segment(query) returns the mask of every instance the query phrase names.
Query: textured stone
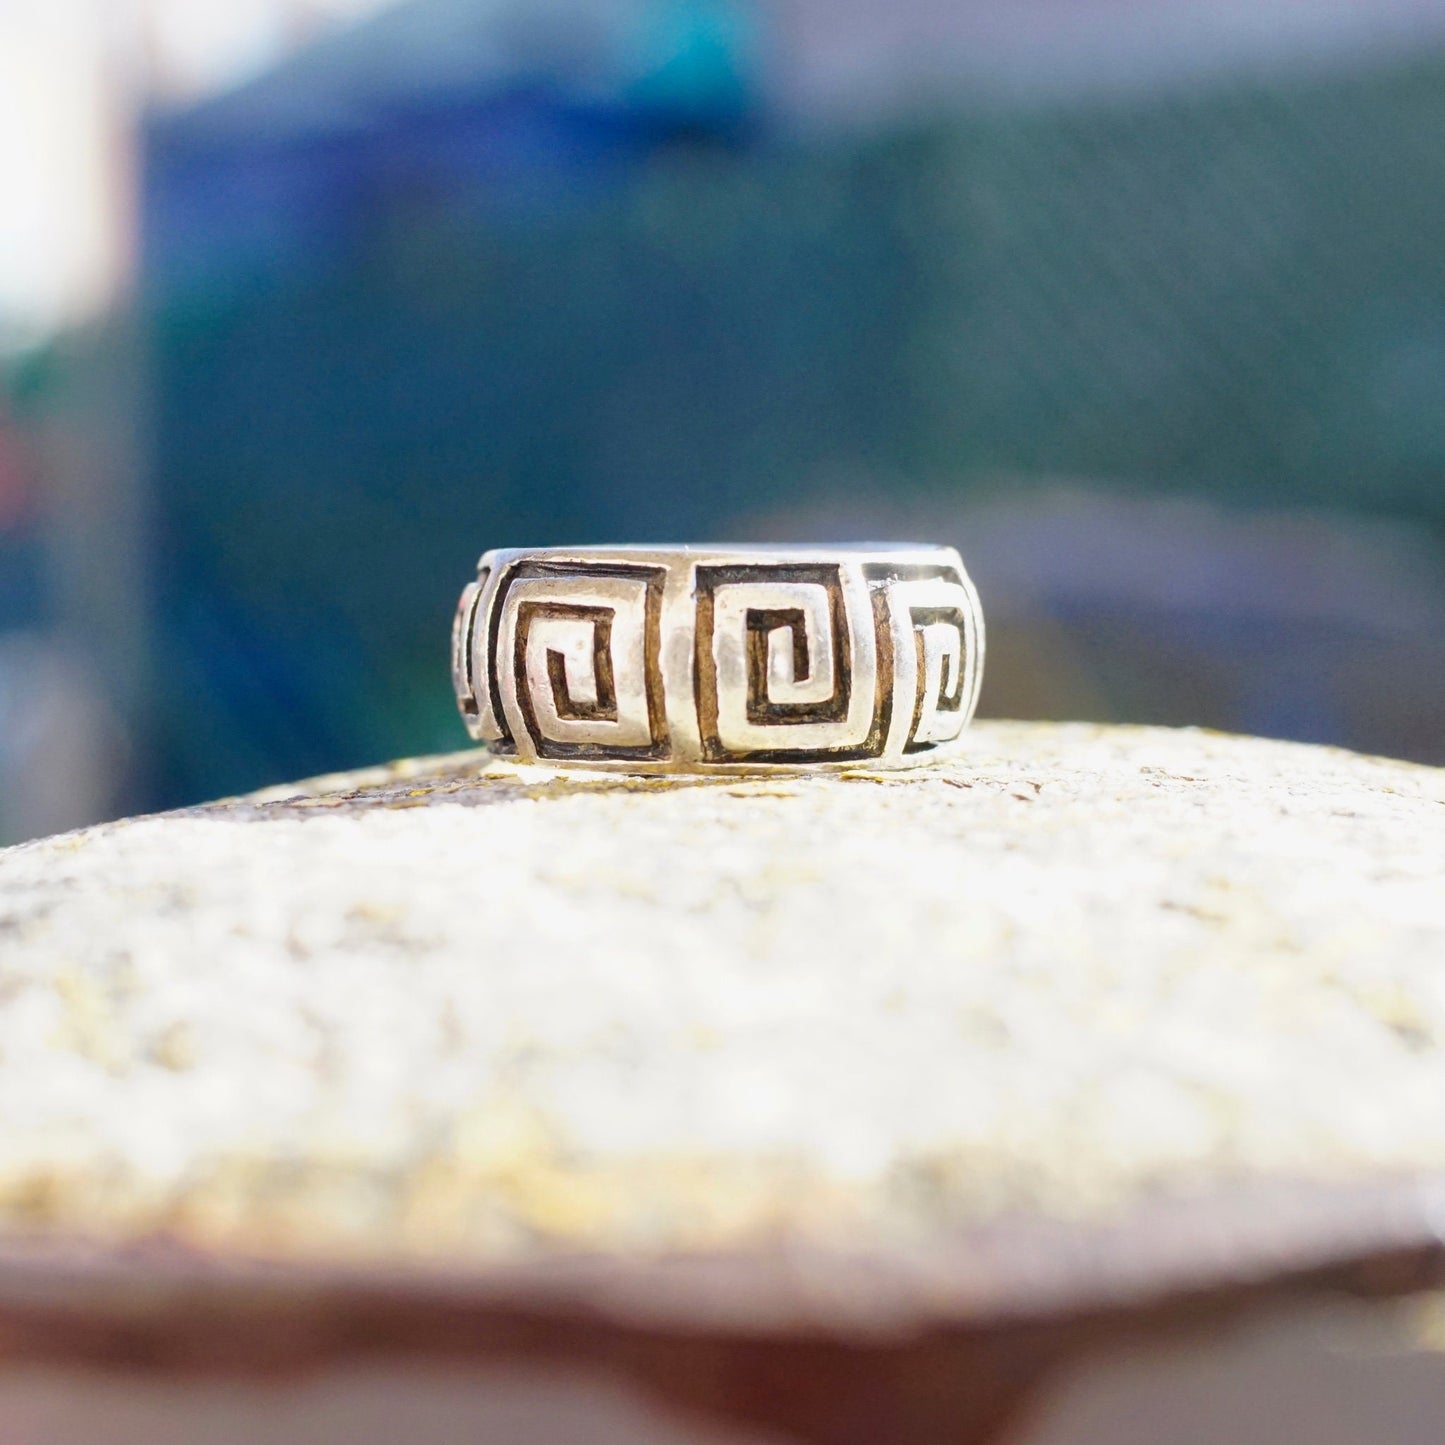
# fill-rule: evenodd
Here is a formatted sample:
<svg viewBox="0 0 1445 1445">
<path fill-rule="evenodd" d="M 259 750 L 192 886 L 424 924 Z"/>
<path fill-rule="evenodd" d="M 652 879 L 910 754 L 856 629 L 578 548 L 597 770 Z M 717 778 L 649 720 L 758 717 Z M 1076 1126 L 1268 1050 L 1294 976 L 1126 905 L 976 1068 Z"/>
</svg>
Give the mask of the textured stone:
<svg viewBox="0 0 1445 1445">
<path fill-rule="evenodd" d="M 535 1300 L 539 1288 L 653 1329 L 816 1332 L 836 1341 L 1133 1309 L 1315 1276 L 1364 1291 L 1407 1289 L 1433 1278 L 1445 1124 L 1445 772 L 1322 749 L 1185 731 L 992 723 L 977 726 L 957 759 L 916 772 L 693 780 L 518 768 L 471 753 L 406 763 L 162 817 L 129 820 L 0 852 L 0 1248 L 38 1290 L 77 1250 L 108 1280 L 123 1247 L 164 1240 L 169 1262 L 268 1260 L 315 1272 L 404 1271 L 406 1282 L 471 1280 L 486 1299 Z"/>
</svg>

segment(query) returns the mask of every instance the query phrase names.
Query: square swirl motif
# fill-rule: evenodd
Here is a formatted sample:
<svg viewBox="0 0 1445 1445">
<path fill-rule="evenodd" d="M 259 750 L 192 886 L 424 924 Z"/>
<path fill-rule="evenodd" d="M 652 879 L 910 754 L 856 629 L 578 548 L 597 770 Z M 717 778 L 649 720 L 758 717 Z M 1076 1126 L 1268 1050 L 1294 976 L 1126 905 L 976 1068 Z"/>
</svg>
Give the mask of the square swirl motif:
<svg viewBox="0 0 1445 1445">
<path fill-rule="evenodd" d="M 703 757 L 709 761 L 777 762 L 857 759 L 877 755 L 880 740 L 875 735 L 877 689 L 865 685 L 876 674 L 874 623 L 865 581 L 837 564 L 762 565 L 696 568 L 695 689 Z"/>
<path fill-rule="evenodd" d="M 951 548 L 591 548 L 487 553 L 460 601 L 453 636 L 453 679 L 463 717 L 474 737 L 519 760 L 610 764 L 635 768 L 707 771 L 868 761 L 891 766 L 920 761 L 957 737 L 976 706 L 983 654 L 983 627 L 975 591 Z"/>
</svg>

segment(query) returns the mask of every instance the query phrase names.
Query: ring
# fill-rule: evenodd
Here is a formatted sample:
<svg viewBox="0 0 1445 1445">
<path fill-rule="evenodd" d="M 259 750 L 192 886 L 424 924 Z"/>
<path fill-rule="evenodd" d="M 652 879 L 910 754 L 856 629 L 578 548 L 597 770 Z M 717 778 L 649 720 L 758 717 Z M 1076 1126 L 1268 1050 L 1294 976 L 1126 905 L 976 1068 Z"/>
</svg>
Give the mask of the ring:
<svg viewBox="0 0 1445 1445">
<path fill-rule="evenodd" d="M 855 547 L 592 547 L 494 550 L 481 556 L 477 577 L 462 592 L 453 631 L 452 672 L 459 705 L 470 734 L 494 753 L 524 762 L 620 766 L 642 771 L 710 772 L 857 764 L 894 767 L 918 764 L 955 740 L 975 710 L 982 673 L 985 634 L 977 594 L 953 548 L 903 545 Z"/>
</svg>

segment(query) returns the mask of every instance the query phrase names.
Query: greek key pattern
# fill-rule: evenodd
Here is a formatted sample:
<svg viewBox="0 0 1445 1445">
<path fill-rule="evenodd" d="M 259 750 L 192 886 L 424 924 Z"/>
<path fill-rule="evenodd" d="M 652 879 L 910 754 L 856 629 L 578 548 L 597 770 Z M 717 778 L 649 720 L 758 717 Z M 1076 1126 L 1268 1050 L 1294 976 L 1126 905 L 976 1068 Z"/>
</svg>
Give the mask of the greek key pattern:
<svg viewBox="0 0 1445 1445">
<path fill-rule="evenodd" d="M 979 600 L 955 550 L 943 548 L 636 548 L 489 551 L 460 599 L 453 633 L 452 670 L 459 706 L 471 735 L 496 753 L 526 762 L 605 764 L 646 770 L 708 771 L 865 762 L 895 766 L 920 762 L 955 739 L 974 713 L 982 674 L 984 634 Z"/>
</svg>

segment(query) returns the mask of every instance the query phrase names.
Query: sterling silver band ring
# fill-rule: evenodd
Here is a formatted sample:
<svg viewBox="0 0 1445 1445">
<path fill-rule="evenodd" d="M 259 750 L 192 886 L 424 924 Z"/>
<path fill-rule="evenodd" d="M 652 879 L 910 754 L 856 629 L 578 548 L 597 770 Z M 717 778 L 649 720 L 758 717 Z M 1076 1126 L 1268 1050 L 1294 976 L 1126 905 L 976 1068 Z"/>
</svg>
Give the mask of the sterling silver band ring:
<svg viewBox="0 0 1445 1445">
<path fill-rule="evenodd" d="M 924 762 L 956 739 L 974 712 L 981 680 L 985 632 L 977 596 L 955 549 L 929 546 L 622 546 L 496 550 L 485 553 L 457 608 L 451 662 L 459 705 L 470 734 L 498 755 L 526 762 L 623 767 L 640 771 L 716 772 L 858 764 L 898 767 Z"/>
</svg>

